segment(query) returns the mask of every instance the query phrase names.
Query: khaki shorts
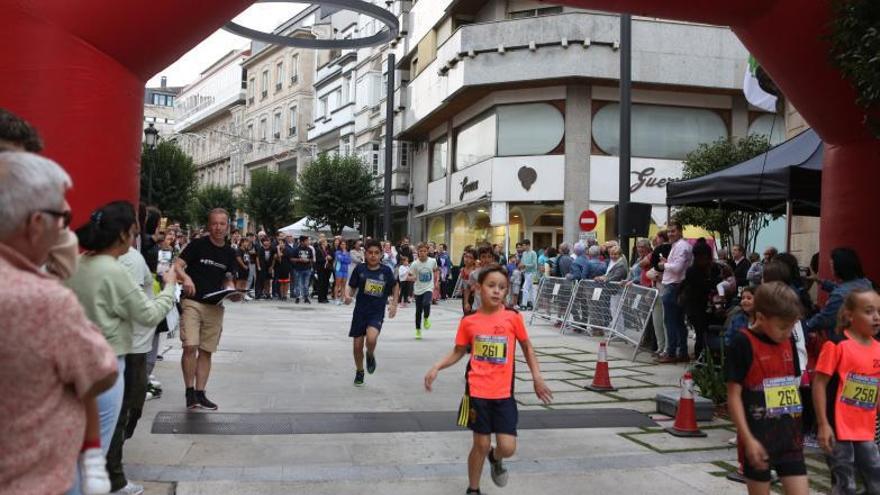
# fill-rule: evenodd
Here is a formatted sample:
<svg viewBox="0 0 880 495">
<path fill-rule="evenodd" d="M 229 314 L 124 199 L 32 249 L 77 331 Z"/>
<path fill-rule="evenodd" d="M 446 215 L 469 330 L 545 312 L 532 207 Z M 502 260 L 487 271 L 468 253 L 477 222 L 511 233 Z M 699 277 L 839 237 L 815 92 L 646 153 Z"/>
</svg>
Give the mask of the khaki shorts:
<svg viewBox="0 0 880 495">
<path fill-rule="evenodd" d="M 187 299 L 182 299 L 181 304 L 183 309 L 180 324 L 180 337 L 184 346 L 197 346 L 202 350 L 213 353 L 217 350 L 222 330 L 224 310 L 223 306 L 202 303 Z"/>
</svg>

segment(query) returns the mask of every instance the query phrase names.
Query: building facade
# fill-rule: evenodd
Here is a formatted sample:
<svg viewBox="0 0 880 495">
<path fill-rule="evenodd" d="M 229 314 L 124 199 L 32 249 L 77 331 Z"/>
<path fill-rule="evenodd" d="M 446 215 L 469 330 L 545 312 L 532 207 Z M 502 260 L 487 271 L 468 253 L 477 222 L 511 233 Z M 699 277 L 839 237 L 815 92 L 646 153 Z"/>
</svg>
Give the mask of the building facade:
<svg viewBox="0 0 880 495">
<path fill-rule="evenodd" d="M 616 238 L 613 210 L 618 194 L 619 64 L 619 16 L 550 5 L 532 0 L 490 0 L 466 2 L 444 1 L 418 2 L 400 16 L 407 33 L 395 48 L 401 85 L 396 92 L 395 139 L 413 143 L 411 235 L 447 244 L 456 258 L 466 246 L 483 241 L 504 245 L 528 238 L 537 249 L 579 240 L 578 215 L 587 208 L 599 212 L 598 240 Z M 666 224 L 665 182 L 680 178 L 685 155 L 702 143 L 753 132 L 772 133 L 776 141 L 783 138 L 784 122 L 749 106 L 742 95 L 742 80 L 748 53 L 730 29 L 647 18 L 633 18 L 632 171 L 630 182 L 632 201 L 652 204 L 652 226 Z"/>
<path fill-rule="evenodd" d="M 161 82 L 159 87 L 146 87 L 144 94 L 144 121 L 143 126 L 145 130 L 151 123 L 158 130 L 160 136 L 168 136 L 173 134 L 176 121 L 176 117 L 175 104 L 177 96 L 182 88 L 180 87 L 171 87 L 167 86 L 167 79 L 163 75 L 160 80 Z"/>
</svg>

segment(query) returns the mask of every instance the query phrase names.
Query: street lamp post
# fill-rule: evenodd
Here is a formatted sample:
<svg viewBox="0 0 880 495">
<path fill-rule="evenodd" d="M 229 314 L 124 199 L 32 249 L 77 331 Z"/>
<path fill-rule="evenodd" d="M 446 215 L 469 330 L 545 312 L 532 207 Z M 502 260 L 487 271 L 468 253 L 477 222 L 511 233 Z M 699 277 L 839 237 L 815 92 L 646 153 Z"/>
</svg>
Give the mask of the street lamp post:
<svg viewBox="0 0 880 495">
<path fill-rule="evenodd" d="M 150 151 L 151 155 L 154 153 L 158 140 L 159 131 L 155 128 L 153 123 L 150 123 L 148 127 L 144 130 L 145 140 L 144 139 L 145 144 Z M 148 184 L 148 195 L 147 202 L 149 206 L 153 205 L 152 200 L 153 180 L 153 169 L 155 165 L 155 156 L 151 156 L 152 161 L 151 162 L 148 175 L 149 179 Z"/>
</svg>

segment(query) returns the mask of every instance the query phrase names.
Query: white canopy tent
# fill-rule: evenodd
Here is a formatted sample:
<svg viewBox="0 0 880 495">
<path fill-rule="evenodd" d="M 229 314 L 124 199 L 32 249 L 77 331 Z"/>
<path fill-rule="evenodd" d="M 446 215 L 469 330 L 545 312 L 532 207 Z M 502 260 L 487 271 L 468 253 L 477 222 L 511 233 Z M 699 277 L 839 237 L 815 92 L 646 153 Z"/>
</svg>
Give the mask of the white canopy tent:
<svg viewBox="0 0 880 495">
<path fill-rule="evenodd" d="M 329 226 L 324 226 L 317 229 L 313 228 L 314 222 L 308 217 L 304 217 L 296 222 L 280 229 L 280 231 L 288 235 L 297 236 L 308 236 L 313 238 L 317 238 L 319 234 L 323 233 L 330 239 L 333 235 Z M 350 227 L 343 227 L 342 237 L 345 239 L 356 239 L 360 238 L 360 234 L 358 230 Z"/>
</svg>

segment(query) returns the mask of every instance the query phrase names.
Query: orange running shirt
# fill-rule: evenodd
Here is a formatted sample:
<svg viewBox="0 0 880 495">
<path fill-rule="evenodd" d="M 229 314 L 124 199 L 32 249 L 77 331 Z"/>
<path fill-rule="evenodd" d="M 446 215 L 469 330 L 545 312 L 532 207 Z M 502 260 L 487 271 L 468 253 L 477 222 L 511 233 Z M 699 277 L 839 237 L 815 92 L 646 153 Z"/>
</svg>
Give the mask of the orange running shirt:
<svg viewBox="0 0 880 495">
<path fill-rule="evenodd" d="M 515 349 L 516 343 L 526 341 L 528 336 L 522 317 L 518 312 L 508 309 L 501 309 L 490 315 L 477 312 L 463 318 L 460 322 L 455 341 L 456 346 L 471 346 L 470 369 L 467 376 L 470 396 L 485 399 L 504 399 L 512 397 Z"/>
<path fill-rule="evenodd" d="M 847 339 L 836 344 L 830 341 L 823 345 L 815 371 L 834 377 L 836 373 L 839 383 L 834 398 L 834 427 L 836 438 L 842 441 L 874 441 L 877 410 L 878 382 L 880 382 L 880 343 L 872 339 L 870 345 L 862 345 L 847 335 Z"/>
</svg>

